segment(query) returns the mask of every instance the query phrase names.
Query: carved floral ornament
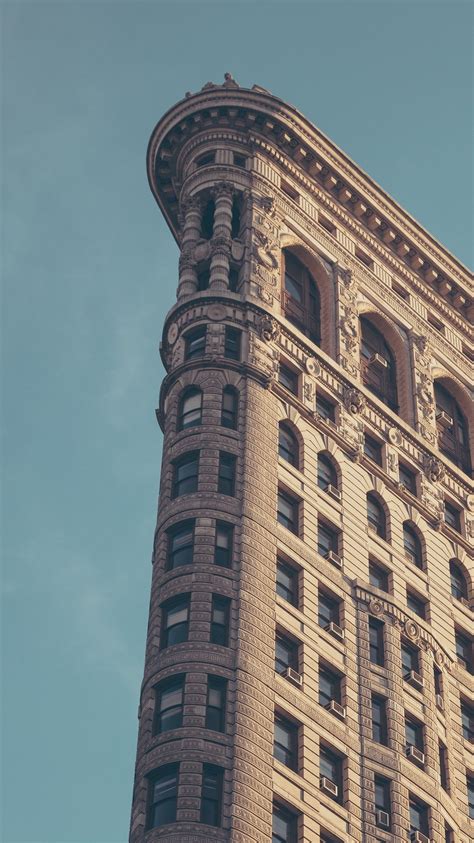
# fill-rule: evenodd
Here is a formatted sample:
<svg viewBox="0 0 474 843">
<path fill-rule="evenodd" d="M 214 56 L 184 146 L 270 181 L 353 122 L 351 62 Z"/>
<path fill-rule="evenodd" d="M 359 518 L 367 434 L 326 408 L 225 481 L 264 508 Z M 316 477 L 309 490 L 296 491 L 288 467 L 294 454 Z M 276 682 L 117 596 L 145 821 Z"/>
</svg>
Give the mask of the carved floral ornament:
<svg viewBox="0 0 474 843">
<path fill-rule="evenodd" d="M 441 461 L 427 453 L 424 463 L 424 471 L 427 478 L 434 483 L 442 481 L 445 475 L 445 468 Z"/>
<path fill-rule="evenodd" d="M 258 322 L 258 332 L 260 337 L 267 342 L 278 339 L 280 334 L 280 327 L 277 321 L 268 315 L 262 315 Z"/>
<path fill-rule="evenodd" d="M 354 388 L 347 388 L 344 393 L 344 404 L 346 408 L 351 414 L 356 415 L 362 412 L 366 405 L 366 399 L 360 391 Z"/>
<path fill-rule="evenodd" d="M 449 658 L 433 639 L 432 636 L 424 637 L 423 632 L 419 624 L 410 618 L 407 618 L 404 614 L 389 603 L 384 601 L 377 597 L 373 597 L 368 593 L 360 589 L 356 589 L 356 595 L 357 599 L 366 604 L 369 613 L 379 618 L 385 615 L 389 618 L 393 626 L 397 627 L 400 633 L 421 649 L 432 656 L 439 668 L 445 667 L 449 672 L 452 668 L 452 664 Z"/>
</svg>

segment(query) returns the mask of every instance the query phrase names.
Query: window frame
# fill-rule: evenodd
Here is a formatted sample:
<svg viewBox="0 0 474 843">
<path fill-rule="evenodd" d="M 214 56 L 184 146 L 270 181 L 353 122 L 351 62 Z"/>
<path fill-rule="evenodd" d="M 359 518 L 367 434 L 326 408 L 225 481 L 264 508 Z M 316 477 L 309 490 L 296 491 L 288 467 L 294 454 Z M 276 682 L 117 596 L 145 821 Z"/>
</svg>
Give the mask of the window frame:
<svg viewBox="0 0 474 843">
<path fill-rule="evenodd" d="M 299 440 L 289 424 L 282 420 L 279 424 L 278 437 L 278 454 L 280 458 L 293 467 L 298 470 L 300 461 L 299 454 Z"/>
<path fill-rule="evenodd" d="M 371 707 L 372 729 L 372 740 L 384 746 L 389 746 L 388 733 L 387 699 L 387 698 L 375 693 L 371 693 Z M 376 710 L 377 712 L 377 718 L 373 717 Z"/>
<path fill-rule="evenodd" d="M 217 484 L 217 493 L 231 497 L 235 497 L 236 478 L 237 468 L 237 455 L 230 452 L 223 451 L 219 451 L 219 458 Z"/>
<path fill-rule="evenodd" d="M 374 533 L 380 538 L 387 542 L 387 516 L 383 505 L 375 493 L 369 492 L 366 497 L 367 501 L 367 522 L 369 531 Z M 377 520 L 375 519 L 374 514 L 375 510 L 378 514 Z"/>
<path fill-rule="evenodd" d="M 222 391 L 221 416 L 221 426 L 230 430 L 238 430 L 239 401 L 239 392 L 233 385 L 226 385 Z M 232 402 L 232 408 L 226 407 L 226 399 L 230 398 Z"/>
<path fill-rule="evenodd" d="M 274 727 L 273 756 L 276 760 L 295 772 L 298 772 L 298 725 L 276 710 L 274 717 Z M 278 739 L 281 732 L 287 740 L 285 743 Z"/>
<path fill-rule="evenodd" d="M 277 629 L 275 636 L 275 673 L 281 675 L 285 673 L 287 668 L 291 668 L 297 672 L 299 672 L 299 666 L 300 658 L 299 653 L 300 643 L 294 639 Z M 289 655 L 288 660 L 284 662 L 278 655 L 278 644 L 280 644 L 284 647 Z M 284 666 L 282 670 L 278 669 L 280 665 Z"/>
<path fill-rule="evenodd" d="M 318 488 L 324 491 L 327 491 L 328 487 L 332 486 L 339 491 L 338 473 L 333 459 L 325 452 L 319 452 L 317 456 L 317 484 Z"/>
<path fill-rule="evenodd" d="M 299 536 L 299 515 L 300 501 L 287 492 L 283 489 L 279 488 L 277 498 L 277 522 L 287 529 L 295 535 Z M 291 518 L 287 518 L 281 509 L 280 506 L 283 501 L 291 511 Z"/>
<path fill-rule="evenodd" d="M 199 485 L 199 476 L 200 454 L 200 450 L 194 450 L 185 453 L 173 461 L 172 493 L 171 496 L 173 500 L 184 495 L 197 493 Z M 179 479 L 179 471 L 188 465 L 195 465 L 195 471 Z M 182 488 L 183 485 L 187 486 L 183 491 Z"/>
<path fill-rule="evenodd" d="M 280 361 L 278 373 L 278 383 L 282 386 L 289 392 L 299 398 L 299 373 L 284 362 Z"/>
<path fill-rule="evenodd" d="M 226 730 L 226 715 L 227 693 L 228 680 L 224 677 L 213 674 L 208 674 L 207 681 L 206 709 L 205 718 L 205 728 L 214 731 L 225 734 Z M 217 705 L 211 702 L 213 692 L 219 693 L 220 697 L 219 704 Z M 217 725 L 213 725 L 213 716 Z"/>
<path fill-rule="evenodd" d="M 193 563 L 194 559 L 195 533 L 195 519 L 184 520 L 179 522 L 167 530 L 167 549 L 166 570 L 170 571 Z M 190 536 L 190 540 L 182 547 L 173 549 L 173 543 L 181 536 Z M 184 551 L 188 551 L 190 548 L 190 558 L 186 558 L 186 561 L 176 561 L 176 556 Z"/>
<path fill-rule="evenodd" d="M 379 619 L 371 616 L 370 615 L 368 624 L 369 628 L 369 660 L 371 664 L 374 664 L 380 667 L 385 667 L 385 623 Z"/>
<path fill-rule="evenodd" d="M 189 639 L 190 611 L 190 602 L 191 604 L 190 593 L 177 595 L 167 600 L 161 604 L 161 622 L 160 645 L 160 651 L 180 643 L 186 643 Z M 170 611 L 178 609 L 178 606 L 181 610 L 186 609 L 186 620 L 177 622 L 170 625 L 169 622 Z M 179 626 L 184 628 L 184 637 L 179 637 L 179 640 L 170 641 L 170 631 Z"/>
<path fill-rule="evenodd" d="M 208 763 L 204 763 L 202 767 L 201 795 L 200 816 L 200 823 L 218 828 L 222 826 L 222 800 L 224 776 L 224 768 Z M 213 774 L 215 781 L 215 797 L 206 794 L 206 788 L 210 787 L 206 783 L 206 775 L 209 779 Z M 206 812 L 209 808 L 214 810 L 215 816 L 215 822 L 209 822 L 209 816 L 206 817 Z"/>
<path fill-rule="evenodd" d="M 219 520 L 217 520 L 215 527 L 214 550 L 214 564 L 220 567 L 229 569 L 232 568 L 233 560 L 234 526 L 233 524 Z M 221 554 L 221 550 L 225 545 L 219 545 L 219 535 L 223 536 L 224 534 L 228 540 L 228 545 L 225 549 L 226 557 L 225 559 L 223 552 Z"/>
<path fill-rule="evenodd" d="M 338 790 L 337 796 L 330 795 L 331 799 L 341 805 L 344 805 L 343 780 L 343 767 L 344 759 L 331 748 L 325 744 L 320 743 L 320 748 L 319 771 L 321 777 L 326 777 L 337 786 Z M 331 775 L 326 774 L 330 768 L 334 773 Z M 325 769 L 324 764 L 327 765 Z"/>
<path fill-rule="evenodd" d="M 242 334 L 241 330 L 232 326 L 227 325 L 225 326 L 224 341 L 224 357 L 229 360 L 240 361 L 241 359 Z"/>
<path fill-rule="evenodd" d="M 402 533 L 404 553 L 406 558 L 413 565 L 420 570 L 424 571 L 423 547 L 422 540 L 416 528 L 409 521 L 404 521 L 402 527 Z"/>
<path fill-rule="evenodd" d="M 155 700 L 153 719 L 152 732 L 154 736 L 163 734 L 174 729 L 181 728 L 183 724 L 184 701 L 186 673 L 177 673 L 162 680 L 154 686 Z M 169 704 L 164 708 L 162 708 L 163 696 L 167 693 L 169 693 L 177 689 L 181 691 L 181 699 L 179 703 Z M 178 724 L 163 728 L 163 716 L 168 714 L 174 709 L 178 709 Z"/>
<path fill-rule="evenodd" d="M 221 594 L 212 593 L 211 611 L 210 634 L 210 643 L 224 647 L 229 647 L 229 632 L 230 616 L 231 598 Z M 217 621 L 215 618 L 217 611 L 223 611 L 223 621 Z"/>
<path fill-rule="evenodd" d="M 279 556 L 277 557 L 276 572 L 276 594 L 288 603 L 296 608 L 299 606 L 299 571 L 291 564 L 287 562 Z M 287 574 L 292 587 L 287 587 L 279 581 L 279 573 Z M 290 595 L 291 599 L 286 595 Z"/>
<path fill-rule="evenodd" d="M 396 359 L 392 350 L 381 332 L 369 317 L 360 316 L 360 362 L 362 382 L 367 389 L 397 414 L 399 409 Z M 385 360 L 386 365 L 378 366 L 372 362 L 375 354 Z"/>
<path fill-rule="evenodd" d="M 203 324 L 189 331 L 184 335 L 185 345 L 184 359 L 188 362 L 192 360 L 199 359 L 206 355 L 207 326 Z M 197 349 L 192 347 L 193 343 L 197 343 Z"/>
<path fill-rule="evenodd" d="M 281 305 L 284 317 L 319 347 L 321 344 L 321 294 L 316 280 L 304 262 L 289 249 L 282 249 L 282 262 Z M 299 291 L 298 297 L 292 294 L 290 287 L 295 291 Z"/>
<path fill-rule="evenodd" d="M 147 821 L 146 826 L 148 830 L 161 827 L 176 822 L 177 812 L 177 804 L 179 784 L 179 778 L 180 766 L 179 762 L 175 762 L 162 765 L 147 775 L 148 784 L 147 803 Z M 174 776 L 174 784 L 171 789 L 172 795 L 165 798 L 155 799 L 155 789 L 158 782 L 162 779 L 166 780 L 168 778 L 173 779 Z M 168 819 L 164 822 L 156 822 L 156 806 L 169 802 L 173 802 L 172 819 Z"/>
<path fill-rule="evenodd" d="M 203 398 L 202 390 L 198 387 L 193 386 L 185 389 L 179 399 L 177 418 L 177 430 L 180 432 L 194 427 L 201 426 L 202 422 Z M 195 397 L 199 397 L 199 406 L 190 410 L 185 410 L 185 406 L 186 402 Z M 190 421 L 186 421 L 186 417 L 198 413 L 196 420 Z"/>
</svg>

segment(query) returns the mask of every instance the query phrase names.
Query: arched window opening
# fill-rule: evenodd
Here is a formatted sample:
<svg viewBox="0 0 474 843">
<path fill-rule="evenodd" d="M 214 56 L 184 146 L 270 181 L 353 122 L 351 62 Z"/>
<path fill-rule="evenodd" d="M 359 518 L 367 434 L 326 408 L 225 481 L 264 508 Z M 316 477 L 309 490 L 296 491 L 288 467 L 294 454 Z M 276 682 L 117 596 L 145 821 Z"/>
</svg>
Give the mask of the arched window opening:
<svg viewBox="0 0 474 843">
<path fill-rule="evenodd" d="M 239 197 L 234 197 L 232 205 L 231 232 L 232 239 L 235 239 L 239 237 L 241 226 L 241 202 Z"/>
<path fill-rule="evenodd" d="M 214 222 L 215 205 L 214 200 L 210 199 L 207 203 L 205 207 L 202 215 L 201 224 L 201 235 L 203 239 L 208 240 L 212 239 Z"/>
<path fill-rule="evenodd" d="M 237 429 L 238 419 L 238 409 L 239 395 L 237 390 L 231 386 L 226 386 L 223 390 L 222 399 L 221 422 L 221 426 L 231 429 Z"/>
<path fill-rule="evenodd" d="M 311 274 L 305 265 L 290 251 L 284 250 L 283 254 L 284 260 L 284 273 L 282 297 L 284 315 L 314 342 L 319 345 L 321 340 L 320 319 L 320 312 L 321 308 L 319 291 Z"/>
<path fill-rule="evenodd" d="M 298 441 L 295 435 L 288 425 L 284 423 L 280 423 L 279 428 L 279 456 L 284 460 L 292 465 L 296 468 L 299 468 L 299 448 Z"/>
<path fill-rule="evenodd" d="M 183 430 L 191 427 L 200 425 L 202 418 L 202 393 L 200 389 L 194 387 L 187 390 L 181 398 L 178 413 L 178 429 Z"/>
<path fill-rule="evenodd" d="M 386 342 L 382 333 L 366 318 L 362 317 L 360 321 L 361 327 L 361 371 L 362 379 L 366 387 L 393 410 L 398 413 L 396 367 L 395 360 L 391 350 Z"/>
<path fill-rule="evenodd" d="M 436 419 L 438 435 L 438 444 L 440 451 L 465 472 L 470 473 L 471 467 L 469 448 L 469 430 L 467 421 L 457 402 L 447 389 L 439 383 L 435 382 L 434 389 L 436 405 Z"/>
<path fill-rule="evenodd" d="M 319 453 L 317 460 L 317 484 L 319 488 L 337 498 L 339 498 L 340 494 L 338 488 L 338 478 L 336 468 L 331 458 L 326 453 Z"/>
<path fill-rule="evenodd" d="M 450 560 L 451 595 L 456 599 L 463 602 L 467 602 L 468 598 L 468 588 L 466 578 L 459 564 L 454 560 Z"/>
<path fill-rule="evenodd" d="M 369 528 L 382 538 L 386 539 L 387 530 L 386 527 L 386 516 L 383 507 L 377 498 L 372 492 L 367 495 L 367 519 Z"/>
<path fill-rule="evenodd" d="M 415 528 L 406 521 L 403 525 L 403 539 L 405 554 L 408 560 L 413 564 L 420 569 L 423 569 L 423 553 L 421 540 Z"/>
</svg>

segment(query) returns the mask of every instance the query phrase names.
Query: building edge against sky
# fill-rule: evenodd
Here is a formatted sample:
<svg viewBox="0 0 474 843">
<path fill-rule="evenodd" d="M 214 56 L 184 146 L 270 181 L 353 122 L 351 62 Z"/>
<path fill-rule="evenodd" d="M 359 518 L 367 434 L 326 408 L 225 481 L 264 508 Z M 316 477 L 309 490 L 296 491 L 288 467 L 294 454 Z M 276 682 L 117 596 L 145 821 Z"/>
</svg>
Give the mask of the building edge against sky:
<svg viewBox="0 0 474 843">
<path fill-rule="evenodd" d="M 413 840 L 422 843 L 469 843 L 474 833 L 473 489 L 471 480 L 474 431 L 471 414 L 473 281 L 464 267 L 302 115 L 263 88 L 241 89 L 228 73 L 222 86 L 210 83 L 169 110 L 155 127 L 148 149 L 149 184 L 180 248 L 177 302 L 166 317 L 161 352 L 166 371 L 157 412 L 164 439 L 145 666 L 139 709 L 139 730 L 130 841 L 294 843 Z"/>
</svg>

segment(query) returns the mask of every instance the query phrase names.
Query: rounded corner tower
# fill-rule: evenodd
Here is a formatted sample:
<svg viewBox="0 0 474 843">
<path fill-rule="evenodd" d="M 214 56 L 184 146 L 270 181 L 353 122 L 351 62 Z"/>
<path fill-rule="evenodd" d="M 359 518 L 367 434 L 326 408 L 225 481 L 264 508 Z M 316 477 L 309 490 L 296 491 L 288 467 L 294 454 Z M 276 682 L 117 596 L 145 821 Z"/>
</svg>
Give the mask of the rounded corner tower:
<svg viewBox="0 0 474 843">
<path fill-rule="evenodd" d="M 474 701 L 472 528 L 474 508 L 471 465 L 473 438 L 470 409 L 472 285 L 467 270 L 299 112 L 259 86 L 243 90 L 228 73 L 222 86 L 209 83 L 171 108 L 154 128 L 147 151 L 149 185 L 180 249 L 177 300 L 165 320 L 161 350 L 166 371 L 157 412 L 164 439 L 145 666 L 139 709 L 139 732 L 129 843 L 355 843 L 411 840 L 420 843 L 468 843 L 472 838 Z"/>
</svg>

